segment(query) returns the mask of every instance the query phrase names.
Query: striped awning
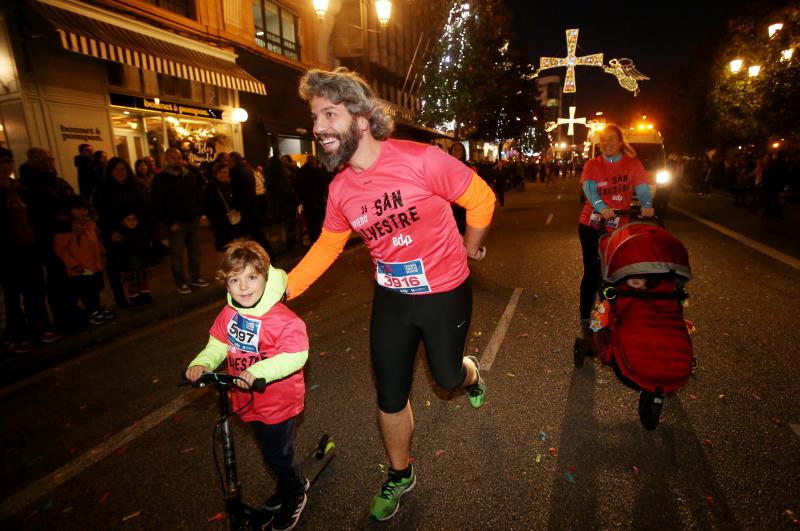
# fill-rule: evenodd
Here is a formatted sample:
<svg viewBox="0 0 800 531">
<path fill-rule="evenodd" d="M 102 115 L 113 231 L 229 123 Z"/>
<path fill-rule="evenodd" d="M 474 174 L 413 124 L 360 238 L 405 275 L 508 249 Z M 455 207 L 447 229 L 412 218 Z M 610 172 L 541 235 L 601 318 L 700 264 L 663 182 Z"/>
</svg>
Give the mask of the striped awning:
<svg viewBox="0 0 800 531">
<path fill-rule="evenodd" d="M 56 7 L 57 2 L 46 0 L 33 3 L 37 9 L 58 31 L 63 48 L 73 52 L 181 78 L 236 90 L 266 95 L 266 86 L 232 61 L 223 56 L 235 57 L 231 52 L 218 51 L 203 43 L 192 43 L 186 38 L 186 46 L 158 38 L 159 31 L 169 35 L 166 31 L 150 27 L 147 34 L 128 29 L 142 26 L 141 22 L 126 18 L 110 12 L 104 12 L 103 21 L 72 10 Z M 199 50 L 213 51 L 213 55 Z"/>
</svg>

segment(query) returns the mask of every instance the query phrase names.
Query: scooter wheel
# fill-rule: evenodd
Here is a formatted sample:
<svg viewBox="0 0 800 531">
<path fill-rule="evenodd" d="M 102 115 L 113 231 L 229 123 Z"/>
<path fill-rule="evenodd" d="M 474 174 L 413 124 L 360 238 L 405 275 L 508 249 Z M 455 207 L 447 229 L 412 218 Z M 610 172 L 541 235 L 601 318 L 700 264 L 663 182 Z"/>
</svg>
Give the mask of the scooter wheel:
<svg viewBox="0 0 800 531">
<path fill-rule="evenodd" d="M 574 358 L 574 364 L 576 368 L 581 368 L 584 364 L 585 359 L 587 355 L 587 350 L 581 338 L 576 338 L 574 346 L 573 356 Z"/>
</svg>

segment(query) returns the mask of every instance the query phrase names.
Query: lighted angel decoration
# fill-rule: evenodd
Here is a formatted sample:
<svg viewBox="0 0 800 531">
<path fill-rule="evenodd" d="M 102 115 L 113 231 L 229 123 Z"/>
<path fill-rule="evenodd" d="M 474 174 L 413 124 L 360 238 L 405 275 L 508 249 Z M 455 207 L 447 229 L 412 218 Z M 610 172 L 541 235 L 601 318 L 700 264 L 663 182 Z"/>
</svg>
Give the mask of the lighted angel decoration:
<svg viewBox="0 0 800 531">
<path fill-rule="evenodd" d="M 634 97 L 638 95 L 639 91 L 638 81 L 651 79 L 637 70 L 632 60 L 628 58 L 622 58 L 620 59 L 611 59 L 608 66 L 603 65 L 604 71 L 617 77 L 619 84 L 627 90 L 634 93 Z"/>
</svg>

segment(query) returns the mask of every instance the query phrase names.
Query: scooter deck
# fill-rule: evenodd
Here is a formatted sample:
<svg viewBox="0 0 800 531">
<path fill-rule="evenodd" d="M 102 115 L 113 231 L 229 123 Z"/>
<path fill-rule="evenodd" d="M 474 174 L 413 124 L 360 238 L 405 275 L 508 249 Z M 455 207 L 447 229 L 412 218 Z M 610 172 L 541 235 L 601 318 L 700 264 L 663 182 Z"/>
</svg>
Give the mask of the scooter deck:
<svg viewBox="0 0 800 531">
<path fill-rule="evenodd" d="M 334 455 L 335 444 L 328 434 L 324 434 L 320 439 L 315 449 L 304 458 L 300 465 L 305 476 L 313 486 L 316 480 L 332 459 Z"/>
</svg>

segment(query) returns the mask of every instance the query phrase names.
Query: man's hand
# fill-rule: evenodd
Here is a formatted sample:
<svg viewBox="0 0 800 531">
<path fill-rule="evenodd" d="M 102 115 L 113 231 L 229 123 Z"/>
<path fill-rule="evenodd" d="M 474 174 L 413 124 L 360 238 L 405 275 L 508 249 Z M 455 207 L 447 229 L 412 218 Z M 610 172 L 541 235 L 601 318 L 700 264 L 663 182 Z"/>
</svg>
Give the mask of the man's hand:
<svg viewBox="0 0 800 531">
<path fill-rule="evenodd" d="M 209 371 L 208 367 L 201 365 L 193 365 L 186 370 L 185 375 L 188 380 L 192 382 L 196 381 L 204 373 Z"/>
<path fill-rule="evenodd" d="M 480 261 L 484 259 L 486 255 L 486 246 L 480 246 L 476 250 L 472 251 L 469 249 L 467 249 L 468 258 L 472 259 L 476 261 Z"/>
<path fill-rule="evenodd" d="M 114 242 L 121 242 L 125 240 L 125 239 L 119 232 L 115 231 L 111 234 L 111 241 Z"/>
<path fill-rule="evenodd" d="M 256 377 L 246 370 L 244 370 L 237 376 L 240 378 L 236 380 L 236 385 L 240 388 L 246 390 L 252 388 L 253 383 Z"/>
<path fill-rule="evenodd" d="M 654 208 L 650 207 L 643 207 L 641 210 L 641 217 L 646 218 L 650 218 L 654 216 L 655 212 Z"/>
</svg>

